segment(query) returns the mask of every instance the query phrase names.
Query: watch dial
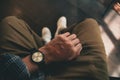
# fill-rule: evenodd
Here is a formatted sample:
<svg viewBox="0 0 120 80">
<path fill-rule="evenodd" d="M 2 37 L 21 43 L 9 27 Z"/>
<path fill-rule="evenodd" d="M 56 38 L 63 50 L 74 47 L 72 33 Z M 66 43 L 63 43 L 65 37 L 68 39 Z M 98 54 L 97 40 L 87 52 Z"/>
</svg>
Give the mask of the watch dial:
<svg viewBox="0 0 120 80">
<path fill-rule="evenodd" d="M 43 59 L 43 54 L 39 52 L 35 52 L 32 56 L 32 60 L 35 62 L 41 62 Z"/>
</svg>

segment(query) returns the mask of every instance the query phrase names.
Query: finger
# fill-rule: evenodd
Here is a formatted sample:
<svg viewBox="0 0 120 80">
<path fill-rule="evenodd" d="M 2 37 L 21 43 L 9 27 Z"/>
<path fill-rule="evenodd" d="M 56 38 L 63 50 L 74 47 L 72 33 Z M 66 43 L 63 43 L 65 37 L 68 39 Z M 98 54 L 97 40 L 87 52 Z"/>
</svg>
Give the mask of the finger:
<svg viewBox="0 0 120 80">
<path fill-rule="evenodd" d="M 78 55 L 74 54 L 72 56 L 68 58 L 68 60 L 72 60 L 72 59 L 76 58 L 76 56 Z"/>
<path fill-rule="evenodd" d="M 82 50 L 82 44 L 80 43 L 75 46 L 77 53 L 77 55 L 80 55 L 80 51 Z"/>
<path fill-rule="evenodd" d="M 75 50 L 76 54 L 75 52 L 68 60 L 71 60 L 75 58 L 80 55 L 80 51 L 82 50 L 82 46 L 80 42 L 79 44 L 76 45 Z"/>
<path fill-rule="evenodd" d="M 75 46 L 80 43 L 80 41 L 77 37 L 76 39 L 72 40 L 73 45 Z"/>
<path fill-rule="evenodd" d="M 63 34 L 62 35 L 66 37 L 70 35 L 70 34 L 71 33 L 67 32 Z"/>
<path fill-rule="evenodd" d="M 69 38 L 67 39 L 71 40 L 75 39 L 77 37 L 76 34 L 73 34 L 67 37 Z"/>
</svg>

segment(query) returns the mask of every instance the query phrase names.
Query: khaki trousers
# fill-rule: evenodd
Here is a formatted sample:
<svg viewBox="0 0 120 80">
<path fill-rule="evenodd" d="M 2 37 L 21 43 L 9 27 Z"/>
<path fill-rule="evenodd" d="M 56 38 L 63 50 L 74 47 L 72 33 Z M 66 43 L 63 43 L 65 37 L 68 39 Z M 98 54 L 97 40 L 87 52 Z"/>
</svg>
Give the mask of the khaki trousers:
<svg viewBox="0 0 120 80">
<path fill-rule="evenodd" d="M 103 43 L 101 37 L 99 28 L 97 22 L 93 19 L 86 19 L 80 23 L 65 30 L 65 31 L 69 31 L 71 33 L 75 33 L 81 41 L 83 48 L 78 58 L 72 61 L 68 62 L 58 62 L 50 64 L 45 67 L 45 72 L 46 80 L 108 80 L 107 66 L 106 63 L 106 56 Z M 2 21 L 0 25 L 0 53 L 9 53 L 17 55 L 21 57 L 21 58 L 29 54 L 30 54 L 30 49 L 34 48 L 38 49 L 40 47 L 44 45 L 44 41 L 30 28 L 28 24 L 21 19 L 16 18 L 18 17 L 13 16 L 9 16 L 2 20 Z"/>
</svg>

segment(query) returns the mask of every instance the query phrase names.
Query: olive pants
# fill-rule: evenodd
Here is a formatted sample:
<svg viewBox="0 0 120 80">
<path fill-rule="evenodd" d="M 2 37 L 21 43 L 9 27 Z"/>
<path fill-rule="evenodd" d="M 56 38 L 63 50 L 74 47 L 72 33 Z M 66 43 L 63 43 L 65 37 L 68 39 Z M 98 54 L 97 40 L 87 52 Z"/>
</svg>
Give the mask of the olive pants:
<svg viewBox="0 0 120 80">
<path fill-rule="evenodd" d="M 107 66 L 106 63 L 106 56 L 103 43 L 101 37 L 99 27 L 97 23 L 94 19 L 85 19 L 85 20 L 74 26 L 70 27 L 67 29 L 62 32 L 64 32 L 68 31 L 71 33 L 75 33 L 81 41 L 83 48 L 78 58 L 72 61 L 68 62 L 58 62 L 47 65 L 44 70 L 45 76 L 45 80 L 108 80 Z M 29 54 L 31 49 L 34 48 L 38 49 L 40 47 L 44 45 L 44 41 L 33 31 L 31 29 L 27 23 L 21 19 L 18 18 L 14 16 L 9 16 L 2 20 L 2 21 L 0 24 L 0 52 L 1 54 L 5 53 L 9 53 L 17 55 L 21 57 L 21 58 Z"/>
</svg>

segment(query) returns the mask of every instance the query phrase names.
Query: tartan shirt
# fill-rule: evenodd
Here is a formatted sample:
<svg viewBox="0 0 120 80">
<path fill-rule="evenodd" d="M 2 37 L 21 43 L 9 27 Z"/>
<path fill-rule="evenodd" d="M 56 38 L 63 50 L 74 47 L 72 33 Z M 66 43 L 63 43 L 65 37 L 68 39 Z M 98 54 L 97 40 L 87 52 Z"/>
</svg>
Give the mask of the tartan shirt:
<svg viewBox="0 0 120 80">
<path fill-rule="evenodd" d="M 0 57 L 0 80 L 43 80 L 44 78 L 44 74 L 43 76 L 42 72 L 40 72 L 36 73 L 31 76 L 28 70 L 27 69 L 26 65 L 22 62 L 22 59 L 18 56 L 11 54 L 7 53 L 9 54 L 1 54 Z"/>
</svg>

